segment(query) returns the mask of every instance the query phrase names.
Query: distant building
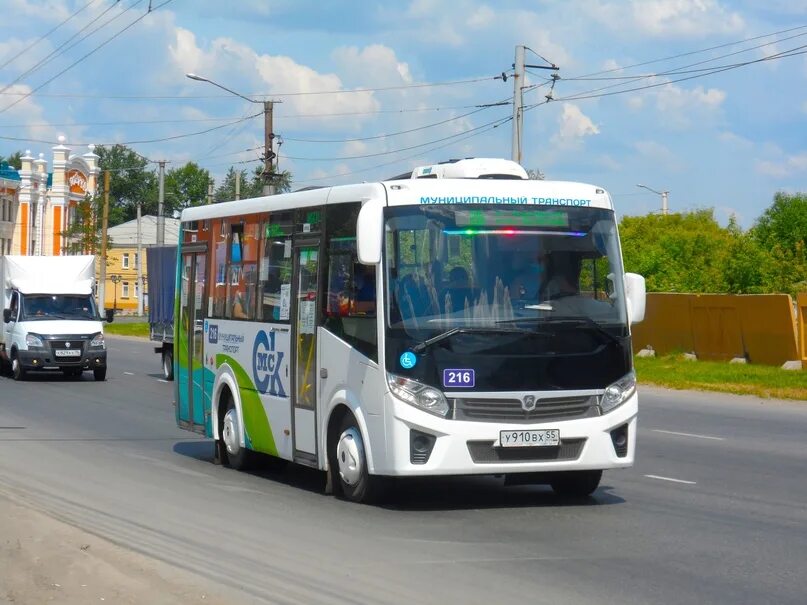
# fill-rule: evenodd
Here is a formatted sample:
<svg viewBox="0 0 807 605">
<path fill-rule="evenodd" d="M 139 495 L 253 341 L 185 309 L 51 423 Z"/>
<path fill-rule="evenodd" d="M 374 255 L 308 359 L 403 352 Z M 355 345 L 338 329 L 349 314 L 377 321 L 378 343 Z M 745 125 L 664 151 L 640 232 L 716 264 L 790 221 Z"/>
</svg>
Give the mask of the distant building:
<svg viewBox="0 0 807 605">
<path fill-rule="evenodd" d="M 15 226 L 15 219 L 19 202 L 20 177 L 19 172 L 12 168 L 5 162 L 0 164 L 0 255 L 11 254 L 13 238 Z"/>
<path fill-rule="evenodd" d="M 132 220 L 108 229 L 108 243 L 106 277 L 104 289 L 104 308 L 116 308 L 118 312 L 135 313 L 138 307 L 138 299 L 143 291 L 144 301 L 144 310 L 148 309 L 147 283 L 146 248 L 157 244 L 157 216 L 147 215 L 141 218 L 142 270 L 142 283 L 138 283 L 137 273 L 137 220 Z M 179 219 L 165 218 L 165 228 L 164 245 L 176 245 L 178 240 Z M 100 265 L 96 277 L 100 281 Z"/>
<path fill-rule="evenodd" d="M 59 145 L 52 148 L 52 171 L 48 172 L 47 162 L 41 152 L 36 160 L 28 149 L 21 158 L 21 167 L 19 171 L 4 166 L 0 172 L 0 254 L 29 255 L 63 255 L 68 252 L 63 234 L 77 219 L 76 207 L 86 196 L 95 194 L 98 183 L 98 155 L 94 153 L 94 145 L 89 145 L 89 152 L 80 156 L 72 153 L 71 149 L 65 145 L 65 137 L 59 136 Z"/>
</svg>

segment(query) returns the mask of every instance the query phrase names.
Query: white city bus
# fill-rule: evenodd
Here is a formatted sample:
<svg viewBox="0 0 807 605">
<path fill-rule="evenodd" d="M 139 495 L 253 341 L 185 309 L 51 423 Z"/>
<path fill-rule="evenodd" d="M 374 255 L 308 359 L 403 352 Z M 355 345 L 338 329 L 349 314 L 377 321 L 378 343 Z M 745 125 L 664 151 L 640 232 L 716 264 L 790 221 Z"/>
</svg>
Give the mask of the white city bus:
<svg viewBox="0 0 807 605">
<path fill-rule="evenodd" d="M 186 209 L 182 211 L 176 304 L 175 357 L 177 424 L 216 439 L 219 460 L 239 470 L 251 464 L 257 451 L 326 471 L 333 491 L 352 501 L 371 500 L 384 477 L 489 474 L 503 475 L 513 483 L 545 483 L 561 494 L 586 495 L 596 490 L 603 470 L 633 465 L 638 404 L 631 355 L 630 324 L 643 319 L 645 298 L 643 277 L 624 273 L 612 202 L 606 190 L 588 184 L 529 180 L 522 167 L 505 160 L 470 159 L 419 168 L 410 175 L 382 182 L 323 188 Z"/>
</svg>

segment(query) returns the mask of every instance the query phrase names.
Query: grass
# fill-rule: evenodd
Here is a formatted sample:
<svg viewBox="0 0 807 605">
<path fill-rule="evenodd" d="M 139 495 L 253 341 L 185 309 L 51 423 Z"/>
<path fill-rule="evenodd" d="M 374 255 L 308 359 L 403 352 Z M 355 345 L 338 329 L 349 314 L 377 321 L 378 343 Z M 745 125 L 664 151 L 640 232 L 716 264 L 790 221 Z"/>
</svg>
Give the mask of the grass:
<svg viewBox="0 0 807 605">
<path fill-rule="evenodd" d="M 149 337 L 149 324 L 146 322 L 112 322 L 114 323 L 104 325 L 104 333 L 111 335 L 118 335 L 133 336 L 147 338 Z"/>
<path fill-rule="evenodd" d="M 635 358 L 634 362 L 639 384 L 650 384 L 668 388 L 716 391 L 737 394 L 754 395 L 765 398 L 780 398 L 802 400 L 807 400 L 807 370 L 787 371 L 778 367 L 746 364 L 730 364 L 726 362 L 688 361 L 677 355 L 655 358 Z"/>
</svg>

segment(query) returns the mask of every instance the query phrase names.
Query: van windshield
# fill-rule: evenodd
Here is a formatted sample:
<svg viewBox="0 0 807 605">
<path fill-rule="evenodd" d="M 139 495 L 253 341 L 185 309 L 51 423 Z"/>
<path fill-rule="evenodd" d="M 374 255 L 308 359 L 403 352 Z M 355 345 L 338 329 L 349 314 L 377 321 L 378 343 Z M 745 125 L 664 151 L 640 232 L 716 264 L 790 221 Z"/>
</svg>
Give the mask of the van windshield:
<svg viewBox="0 0 807 605">
<path fill-rule="evenodd" d="M 62 294 L 58 295 L 42 294 L 27 294 L 22 296 L 21 320 L 28 321 L 61 319 L 72 320 L 99 320 L 94 300 L 91 295 Z"/>
</svg>

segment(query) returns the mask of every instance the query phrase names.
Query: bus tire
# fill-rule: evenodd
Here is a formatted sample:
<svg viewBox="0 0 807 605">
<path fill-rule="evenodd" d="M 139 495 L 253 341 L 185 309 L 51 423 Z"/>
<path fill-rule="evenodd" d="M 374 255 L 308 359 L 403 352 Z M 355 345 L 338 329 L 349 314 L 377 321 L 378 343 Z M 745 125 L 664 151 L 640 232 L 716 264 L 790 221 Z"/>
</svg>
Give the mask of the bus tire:
<svg viewBox="0 0 807 605">
<path fill-rule="evenodd" d="M 355 417 L 350 413 L 346 413 L 342 420 L 333 442 L 329 444 L 329 461 L 331 466 L 335 493 L 347 500 L 359 503 L 371 503 L 377 501 L 380 494 L 380 488 L 381 478 L 369 474 L 365 449 L 361 432 Z"/>
<path fill-rule="evenodd" d="M 550 482 L 551 487 L 556 494 L 561 496 L 579 498 L 590 496 L 598 488 L 602 475 L 602 470 L 587 470 L 583 471 L 571 471 L 555 473 Z"/>
<path fill-rule="evenodd" d="M 162 352 L 162 362 L 164 378 L 169 381 L 172 381 L 174 378 L 173 359 L 173 349 L 164 345 Z"/>
<path fill-rule="evenodd" d="M 232 396 L 228 394 L 225 402 L 225 411 L 220 432 L 224 452 L 226 455 L 225 464 L 230 467 L 236 470 L 247 470 L 253 466 L 255 459 L 255 455 L 253 451 L 241 446 L 240 441 L 242 421 L 234 402 Z"/>
<path fill-rule="evenodd" d="M 94 378 L 97 381 L 106 381 L 107 367 L 97 368 L 93 370 Z"/>
</svg>

